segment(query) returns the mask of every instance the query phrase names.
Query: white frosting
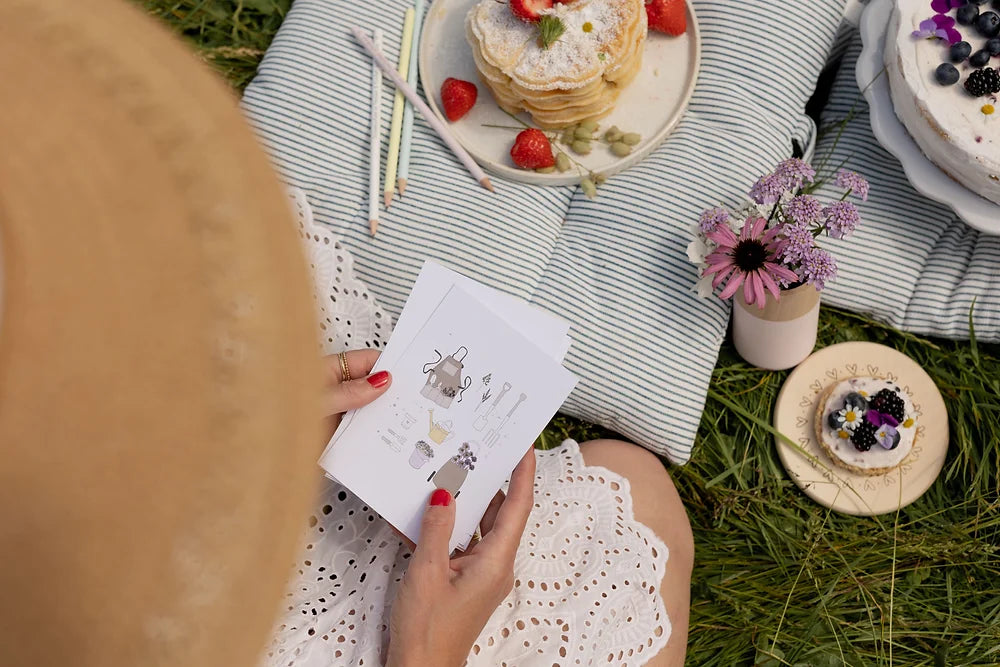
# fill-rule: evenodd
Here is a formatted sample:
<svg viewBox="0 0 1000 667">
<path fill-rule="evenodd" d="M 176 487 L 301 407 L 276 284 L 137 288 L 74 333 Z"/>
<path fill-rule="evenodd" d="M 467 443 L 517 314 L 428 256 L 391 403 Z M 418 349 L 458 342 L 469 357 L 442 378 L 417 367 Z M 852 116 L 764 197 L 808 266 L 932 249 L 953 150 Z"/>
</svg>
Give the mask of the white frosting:
<svg viewBox="0 0 1000 667">
<path fill-rule="evenodd" d="M 950 86 L 943 86 L 936 81 L 934 73 L 939 64 L 948 61 L 948 44 L 944 40 L 916 38 L 911 34 L 919 28 L 919 24 L 933 15 L 929 0 L 897 0 L 886 38 L 885 61 L 895 113 L 926 156 L 960 184 L 994 202 L 1000 203 L 1000 105 L 994 96 L 973 97 L 964 90 L 963 82 L 974 69 L 967 62 L 956 64 L 961 76 L 960 82 Z M 970 26 L 955 25 L 956 30 L 972 45 L 973 53 L 983 47 L 985 40 Z M 988 103 L 998 108 L 993 115 L 983 114 L 981 108 Z M 997 67 L 1000 63 L 992 58 L 990 66 Z"/>
<path fill-rule="evenodd" d="M 509 1 L 483 0 L 470 10 L 467 21 L 469 31 L 480 47 L 486 60 L 520 85 L 531 90 L 573 89 L 592 84 L 607 73 L 613 73 L 645 38 L 647 27 L 643 0 L 577 0 L 568 4 L 558 4 L 542 13 L 556 15 L 563 20 L 566 30 L 557 41 L 544 49 L 537 44 L 538 26 L 521 20 L 511 12 Z M 589 32 L 584 31 L 584 25 L 589 23 Z"/>
<path fill-rule="evenodd" d="M 880 389 L 896 387 L 885 380 L 869 377 L 855 377 L 841 382 L 833 388 L 824 405 L 822 412 L 816 416 L 822 420 L 820 432 L 824 445 L 834 457 L 851 467 L 863 470 L 877 470 L 897 467 L 911 451 L 915 439 L 916 429 L 913 404 L 909 396 L 904 392 L 899 392 L 904 404 L 904 420 L 897 428 L 900 435 L 900 441 L 897 447 L 888 451 L 878 444 L 873 445 L 869 451 L 863 452 L 858 450 L 849 439 L 840 437 L 838 431 L 830 426 L 828 418 L 831 413 L 841 409 L 848 394 L 853 391 L 872 398 Z M 907 419 L 913 419 L 909 426 L 904 425 Z"/>
</svg>

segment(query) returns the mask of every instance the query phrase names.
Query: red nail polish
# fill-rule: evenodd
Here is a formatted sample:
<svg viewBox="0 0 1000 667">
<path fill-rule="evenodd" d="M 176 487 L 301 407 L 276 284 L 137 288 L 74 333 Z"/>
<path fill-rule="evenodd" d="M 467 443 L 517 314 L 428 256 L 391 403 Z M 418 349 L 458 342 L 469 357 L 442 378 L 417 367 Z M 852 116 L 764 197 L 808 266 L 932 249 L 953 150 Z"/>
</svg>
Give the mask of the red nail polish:
<svg viewBox="0 0 1000 667">
<path fill-rule="evenodd" d="M 430 501 L 430 506 L 448 506 L 451 502 L 452 497 L 449 491 L 445 489 L 438 488 L 432 493 Z"/>
<path fill-rule="evenodd" d="M 384 370 L 373 374 L 367 377 L 367 380 L 372 387 L 378 389 L 386 385 L 389 381 L 389 372 Z"/>
</svg>

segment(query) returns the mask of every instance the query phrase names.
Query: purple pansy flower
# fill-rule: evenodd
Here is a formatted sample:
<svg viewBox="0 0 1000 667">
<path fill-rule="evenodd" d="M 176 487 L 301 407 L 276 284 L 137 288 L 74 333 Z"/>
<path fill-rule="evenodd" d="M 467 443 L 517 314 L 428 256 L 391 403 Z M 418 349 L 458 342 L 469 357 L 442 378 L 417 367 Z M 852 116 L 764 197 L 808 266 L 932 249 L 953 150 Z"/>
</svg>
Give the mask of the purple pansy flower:
<svg viewBox="0 0 1000 667">
<path fill-rule="evenodd" d="M 883 424 L 883 426 L 879 427 L 874 435 L 877 443 L 886 450 L 890 450 L 896 447 L 898 444 L 900 437 L 896 428 L 887 424 Z"/>
<path fill-rule="evenodd" d="M 892 415 L 888 413 L 878 412 L 879 411 L 869 410 L 865 416 L 867 420 L 877 427 L 887 426 L 895 429 L 899 424 L 898 420 Z"/>
<path fill-rule="evenodd" d="M 958 8 L 967 4 L 967 0 L 932 0 L 931 5 L 932 10 L 939 14 L 946 14 L 952 9 Z"/>
<path fill-rule="evenodd" d="M 928 38 L 926 39 L 938 38 L 950 44 L 954 44 L 961 40 L 961 35 L 958 31 L 954 29 L 955 21 L 952 17 L 941 14 L 937 14 L 930 18 L 923 21 L 919 24 L 919 29 L 912 32 L 913 37 L 918 38 Z"/>
</svg>

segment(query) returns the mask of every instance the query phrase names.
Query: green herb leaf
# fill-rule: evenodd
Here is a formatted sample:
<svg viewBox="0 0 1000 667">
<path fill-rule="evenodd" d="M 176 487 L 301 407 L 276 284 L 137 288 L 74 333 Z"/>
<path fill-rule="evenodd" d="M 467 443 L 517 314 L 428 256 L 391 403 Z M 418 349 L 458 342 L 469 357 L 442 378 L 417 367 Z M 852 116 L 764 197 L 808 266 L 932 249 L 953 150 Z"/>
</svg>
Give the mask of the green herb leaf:
<svg viewBox="0 0 1000 667">
<path fill-rule="evenodd" d="M 543 15 L 539 22 L 539 36 L 538 40 L 541 48 L 546 49 L 552 44 L 560 38 L 565 31 L 566 27 L 563 21 L 558 17 L 551 15 Z"/>
</svg>

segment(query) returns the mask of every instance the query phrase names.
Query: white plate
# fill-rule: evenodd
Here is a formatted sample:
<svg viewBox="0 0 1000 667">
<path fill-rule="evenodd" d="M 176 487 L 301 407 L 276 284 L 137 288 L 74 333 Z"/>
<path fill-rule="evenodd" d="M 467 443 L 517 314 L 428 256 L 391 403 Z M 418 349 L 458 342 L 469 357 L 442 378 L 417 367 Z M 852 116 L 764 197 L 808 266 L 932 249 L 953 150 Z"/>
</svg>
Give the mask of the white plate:
<svg viewBox="0 0 1000 667">
<path fill-rule="evenodd" d="M 893 109 L 888 80 L 884 72 L 884 51 L 887 29 L 893 5 L 892 0 L 872 0 L 863 13 L 860 26 L 864 46 L 856 64 L 856 80 L 869 105 L 872 130 L 879 143 L 899 160 L 911 184 L 924 195 L 949 206 L 969 225 L 988 234 L 1000 234 L 1000 206 L 969 190 L 951 178 L 926 157 L 897 117 Z"/>
<path fill-rule="evenodd" d="M 576 169 L 563 173 L 542 174 L 517 168 L 508 154 L 518 131 L 483 127 L 487 125 L 519 126 L 516 122 L 496 105 L 487 87 L 480 80 L 465 33 L 465 15 L 480 0 L 435 0 L 428 11 L 424 24 L 419 52 L 420 77 L 428 103 L 437 115 L 448 124 L 439 106 L 439 92 L 444 79 L 452 77 L 476 83 L 479 93 L 477 104 L 463 119 L 449 124 L 457 139 L 480 165 L 492 172 L 509 179 L 540 185 L 571 185 L 581 181 Z M 680 120 L 692 95 L 700 63 L 700 38 L 696 18 L 689 2 L 687 33 L 676 37 L 650 32 L 646 42 L 641 71 L 620 97 L 614 111 L 600 123 L 602 129 L 616 125 L 626 131 L 641 133 L 643 140 L 630 155 L 619 159 L 606 146 L 595 143 L 592 153 L 584 157 L 573 155 L 587 170 L 610 176 L 642 160 L 664 140 Z M 531 125 L 530 115 L 523 113 L 518 118 Z"/>
<path fill-rule="evenodd" d="M 933 381 L 919 365 L 907 356 L 889 347 L 869 342 L 850 342 L 827 347 L 811 355 L 789 375 L 779 394 L 774 411 L 774 427 L 791 440 L 794 446 L 776 436 L 779 456 L 790 476 L 805 494 L 820 504 L 843 513 L 860 516 L 871 516 L 893 512 L 919 498 L 937 478 L 946 457 L 949 436 L 947 411 L 940 393 Z M 893 380 L 911 397 L 917 417 L 917 437 L 910 453 L 898 468 L 882 475 L 870 476 L 855 473 L 835 464 L 820 446 L 815 435 L 814 424 L 819 398 L 830 385 L 853 376 L 873 376 Z"/>
</svg>

